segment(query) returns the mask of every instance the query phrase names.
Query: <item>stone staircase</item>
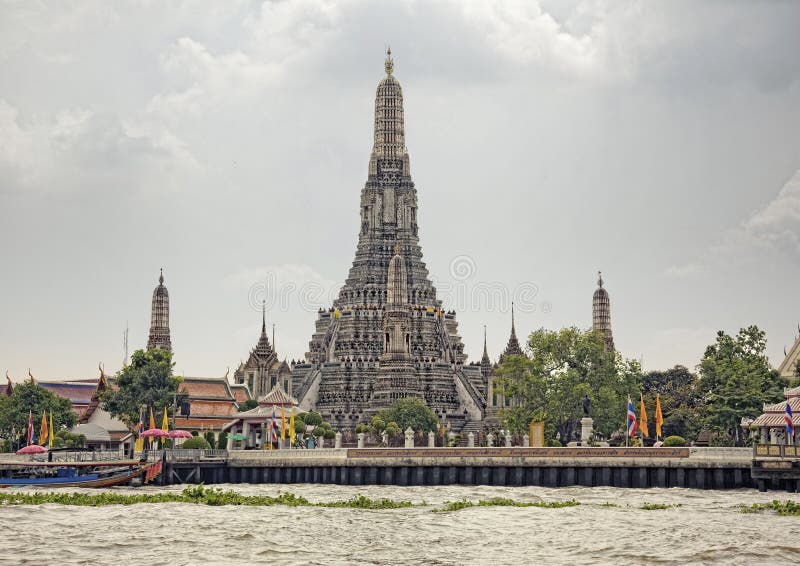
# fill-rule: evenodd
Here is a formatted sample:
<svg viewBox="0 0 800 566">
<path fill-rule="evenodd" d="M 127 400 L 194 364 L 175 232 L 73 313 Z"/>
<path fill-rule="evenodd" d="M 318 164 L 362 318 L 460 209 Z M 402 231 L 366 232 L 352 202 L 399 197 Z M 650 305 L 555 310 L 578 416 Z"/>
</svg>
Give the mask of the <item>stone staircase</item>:
<svg viewBox="0 0 800 566">
<path fill-rule="evenodd" d="M 483 424 L 479 421 L 472 420 L 468 420 L 464 425 L 459 433 L 461 436 L 458 446 L 463 447 L 468 447 L 468 439 L 467 435 L 471 432 L 475 435 L 476 447 L 478 442 L 478 434 L 482 429 Z"/>
</svg>

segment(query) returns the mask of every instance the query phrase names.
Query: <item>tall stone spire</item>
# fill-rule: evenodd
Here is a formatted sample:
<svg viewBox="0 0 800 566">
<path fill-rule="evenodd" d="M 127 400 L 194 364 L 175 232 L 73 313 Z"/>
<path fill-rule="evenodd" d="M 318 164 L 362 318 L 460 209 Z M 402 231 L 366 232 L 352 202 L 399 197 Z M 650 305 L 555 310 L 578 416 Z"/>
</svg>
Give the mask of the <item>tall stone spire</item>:
<svg viewBox="0 0 800 566">
<path fill-rule="evenodd" d="M 506 347 L 500 358 L 501 363 L 508 355 L 519 355 L 524 356 L 525 354 L 520 345 L 516 335 L 515 327 L 514 304 L 512 301 L 511 310 L 511 333 Z"/>
<path fill-rule="evenodd" d="M 399 252 L 399 246 L 395 246 L 395 254 L 390 261 L 387 278 L 387 303 L 383 314 L 384 352 L 379 358 L 381 365 L 375 385 L 374 398 L 374 408 L 388 407 L 394 401 L 407 397 L 423 397 L 411 360 L 411 310 L 408 304 L 407 281 L 407 274 L 403 259 Z"/>
<path fill-rule="evenodd" d="M 593 297 L 593 323 L 592 328 L 595 332 L 599 332 L 603 335 L 605 346 L 608 351 L 614 351 L 614 345 L 611 322 L 611 310 L 609 294 L 603 286 L 603 279 L 600 271 L 598 271 L 598 287 L 595 291 Z"/>
<path fill-rule="evenodd" d="M 171 351 L 171 342 L 169 324 L 169 297 L 167 289 L 164 285 L 163 268 L 159 277 L 159 283 L 153 291 L 151 313 L 151 324 L 147 347 L 147 349 L 161 349 Z"/>
<path fill-rule="evenodd" d="M 382 75 L 375 94 L 373 144 L 369 156 L 368 175 L 360 193 L 359 214 L 361 219 L 355 256 L 346 278 L 331 308 L 320 311 L 304 364 L 296 364 L 293 373 L 294 390 L 304 411 L 313 408 L 336 427 L 349 430 L 360 422 L 368 422 L 375 410 L 403 397 L 420 396 L 439 415 L 446 415 L 455 430 L 468 419 L 480 420 L 485 400 L 478 368 L 465 365 L 466 357 L 454 313 L 444 311 L 424 261 L 419 241 L 417 215 L 417 192 L 411 176 L 404 126 L 403 91 L 394 73 L 396 68 L 391 51 L 387 51 Z"/>
</svg>

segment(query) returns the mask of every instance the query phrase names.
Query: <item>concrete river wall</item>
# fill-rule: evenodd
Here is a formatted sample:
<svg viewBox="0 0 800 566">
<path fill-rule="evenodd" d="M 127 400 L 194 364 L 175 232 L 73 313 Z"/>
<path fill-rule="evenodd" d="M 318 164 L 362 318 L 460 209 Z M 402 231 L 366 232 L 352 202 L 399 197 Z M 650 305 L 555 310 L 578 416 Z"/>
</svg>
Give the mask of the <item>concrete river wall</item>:
<svg viewBox="0 0 800 566">
<path fill-rule="evenodd" d="M 357 485 L 496 485 L 562 487 L 574 485 L 628 487 L 677 487 L 707 489 L 726 489 L 754 487 L 751 471 L 753 451 L 749 448 L 512 448 L 391 448 L 252 451 L 235 450 L 216 458 L 204 458 L 202 454 L 167 457 L 162 483 L 317 483 Z"/>
</svg>

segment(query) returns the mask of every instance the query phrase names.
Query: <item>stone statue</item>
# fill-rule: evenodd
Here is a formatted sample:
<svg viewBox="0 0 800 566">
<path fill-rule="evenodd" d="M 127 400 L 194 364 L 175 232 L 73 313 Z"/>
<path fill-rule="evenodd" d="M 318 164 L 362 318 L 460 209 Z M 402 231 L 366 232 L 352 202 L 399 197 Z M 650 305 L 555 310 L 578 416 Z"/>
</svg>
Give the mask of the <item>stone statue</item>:
<svg viewBox="0 0 800 566">
<path fill-rule="evenodd" d="M 587 418 L 590 414 L 591 406 L 591 401 L 587 393 L 584 398 L 582 403 L 583 407 L 584 414 Z"/>
</svg>

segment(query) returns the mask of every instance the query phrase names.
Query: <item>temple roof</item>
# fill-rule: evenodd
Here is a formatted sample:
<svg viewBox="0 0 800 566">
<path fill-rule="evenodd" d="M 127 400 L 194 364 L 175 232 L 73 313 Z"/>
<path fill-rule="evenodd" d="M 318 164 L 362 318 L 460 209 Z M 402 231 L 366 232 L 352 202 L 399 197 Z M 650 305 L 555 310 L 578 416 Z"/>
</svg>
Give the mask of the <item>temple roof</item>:
<svg viewBox="0 0 800 566">
<path fill-rule="evenodd" d="M 515 326 L 514 305 L 512 302 L 512 317 L 511 334 L 504 352 L 500 355 L 500 363 L 508 356 L 513 355 L 526 356 L 520 345 L 516 335 Z"/>
<path fill-rule="evenodd" d="M 794 424 L 800 424 L 800 387 L 794 388 L 784 388 L 784 395 L 788 400 L 773 404 L 764 404 L 763 409 L 764 413 L 754 420 L 750 426 L 771 427 L 785 427 L 786 404 L 788 402 L 792 410 L 792 420 Z"/>
<path fill-rule="evenodd" d="M 224 377 L 182 377 L 182 381 L 180 387 L 180 391 L 188 394 L 191 399 L 208 399 L 215 400 L 234 401 L 235 398 L 230 385 Z M 194 413 L 194 407 L 192 407 L 192 413 Z"/>
<path fill-rule="evenodd" d="M 296 399 L 285 392 L 280 385 L 276 385 L 267 395 L 258 400 L 259 404 L 263 406 L 271 406 L 275 405 L 288 406 L 296 406 L 298 403 Z"/>
<path fill-rule="evenodd" d="M 69 400 L 74 406 L 78 406 L 82 409 L 89 405 L 97 388 L 97 384 L 99 380 L 94 380 L 94 383 L 85 381 L 81 382 L 64 381 L 60 382 L 55 382 L 37 381 L 37 385 L 49 391 L 58 396 Z"/>
</svg>

